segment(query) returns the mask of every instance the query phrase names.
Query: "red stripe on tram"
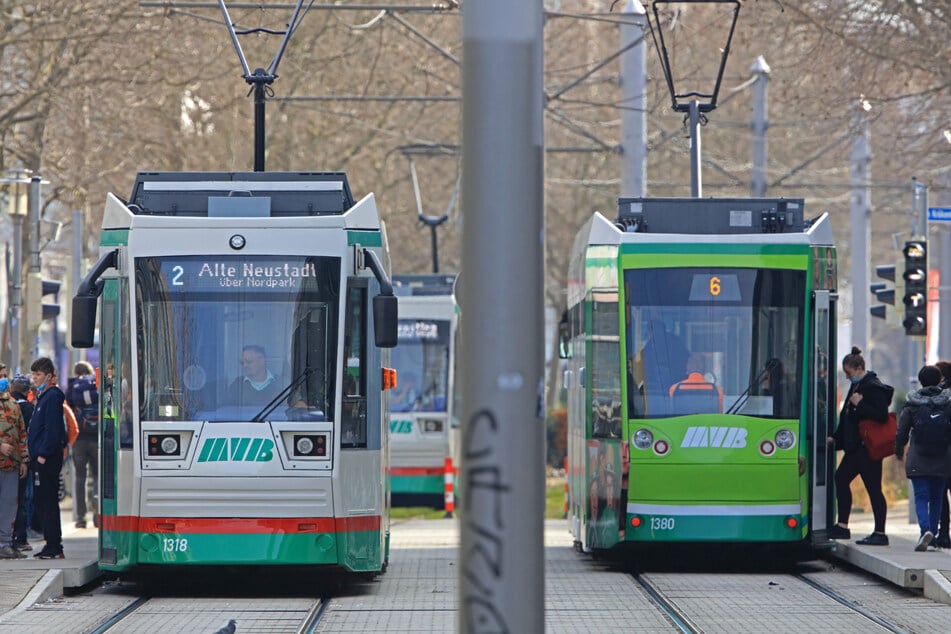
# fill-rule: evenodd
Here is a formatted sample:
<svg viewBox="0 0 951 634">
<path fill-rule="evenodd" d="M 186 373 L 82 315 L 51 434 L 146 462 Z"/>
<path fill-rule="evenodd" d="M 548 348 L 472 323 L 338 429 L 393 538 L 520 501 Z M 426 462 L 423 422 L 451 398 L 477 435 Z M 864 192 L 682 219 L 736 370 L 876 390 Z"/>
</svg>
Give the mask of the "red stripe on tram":
<svg viewBox="0 0 951 634">
<path fill-rule="evenodd" d="M 390 467 L 390 476 L 438 476 L 442 477 L 444 473 L 444 468 L 442 465 L 437 467 Z"/>
<path fill-rule="evenodd" d="M 126 532 L 192 534 L 252 534 L 335 533 L 374 530 L 379 530 L 381 525 L 380 515 L 336 518 L 187 518 L 146 518 L 131 516 L 101 516 L 101 529 L 109 531 Z"/>
</svg>

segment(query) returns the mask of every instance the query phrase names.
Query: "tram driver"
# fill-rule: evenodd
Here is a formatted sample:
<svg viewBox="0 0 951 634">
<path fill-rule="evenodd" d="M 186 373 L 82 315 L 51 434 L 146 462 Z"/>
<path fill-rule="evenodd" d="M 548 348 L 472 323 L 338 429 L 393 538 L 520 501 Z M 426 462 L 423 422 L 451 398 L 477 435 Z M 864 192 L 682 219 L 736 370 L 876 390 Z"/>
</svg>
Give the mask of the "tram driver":
<svg viewBox="0 0 951 634">
<path fill-rule="evenodd" d="M 252 344 L 243 346 L 241 360 L 242 376 L 237 378 L 230 386 L 229 391 L 233 402 L 240 406 L 264 406 L 273 400 L 282 389 L 276 378 L 267 367 L 265 349 L 261 346 Z"/>
</svg>

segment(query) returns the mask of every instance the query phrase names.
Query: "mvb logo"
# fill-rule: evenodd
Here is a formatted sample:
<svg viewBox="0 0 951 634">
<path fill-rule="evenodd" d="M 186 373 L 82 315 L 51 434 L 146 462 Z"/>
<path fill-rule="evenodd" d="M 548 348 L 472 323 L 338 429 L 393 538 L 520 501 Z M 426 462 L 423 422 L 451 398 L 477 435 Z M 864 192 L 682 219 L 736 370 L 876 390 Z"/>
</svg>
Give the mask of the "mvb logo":
<svg viewBox="0 0 951 634">
<path fill-rule="evenodd" d="M 412 420 L 392 420 L 390 423 L 390 433 L 401 434 L 408 434 L 412 432 Z"/>
<path fill-rule="evenodd" d="M 725 448 L 746 448 L 747 429 L 743 428 L 727 427 L 697 427 L 688 427 L 680 448 L 697 448 L 702 447 Z"/>
<path fill-rule="evenodd" d="M 250 461 L 259 462 L 272 461 L 274 445 L 272 440 L 263 438 L 207 438 L 204 443 L 197 462 L 234 461 Z"/>
</svg>

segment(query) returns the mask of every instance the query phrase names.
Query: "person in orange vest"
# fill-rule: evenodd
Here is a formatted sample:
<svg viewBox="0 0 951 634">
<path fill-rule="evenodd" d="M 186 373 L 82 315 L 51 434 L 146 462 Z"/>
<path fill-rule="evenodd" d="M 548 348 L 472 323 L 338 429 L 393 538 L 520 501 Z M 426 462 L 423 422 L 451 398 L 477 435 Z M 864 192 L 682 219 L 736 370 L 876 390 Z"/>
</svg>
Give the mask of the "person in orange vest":
<svg viewBox="0 0 951 634">
<path fill-rule="evenodd" d="M 674 383 L 669 390 L 669 396 L 674 397 L 676 392 L 698 390 L 713 390 L 717 391 L 719 411 L 723 412 L 723 390 L 707 380 L 703 373 L 704 369 L 704 361 L 701 353 L 691 353 L 687 360 L 686 366 L 687 376 L 684 380 Z"/>
</svg>

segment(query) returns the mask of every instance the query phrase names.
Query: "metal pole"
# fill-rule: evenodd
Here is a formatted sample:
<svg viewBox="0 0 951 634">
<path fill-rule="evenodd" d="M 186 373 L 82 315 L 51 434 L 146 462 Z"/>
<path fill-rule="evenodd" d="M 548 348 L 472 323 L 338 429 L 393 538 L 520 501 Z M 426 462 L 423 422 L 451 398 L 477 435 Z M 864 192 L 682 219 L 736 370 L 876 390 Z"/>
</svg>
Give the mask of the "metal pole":
<svg viewBox="0 0 951 634">
<path fill-rule="evenodd" d="M 700 124 L 700 119 L 699 102 L 696 100 L 690 100 L 689 106 L 690 146 L 691 174 L 691 196 L 697 198 L 702 197 L 701 151 Z"/>
<path fill-rule="evenodd" d="M 755 197 L 765 197 L 767 189 L 766 166 L 767 156 L 766 132 L 768 127 L 768 109 L 767 92 L 770 68 L 763 56 L 758 56 L 751 67 L 751 71 L 756 77 L 753 86 L 753 115 L 751 123 L 751 128 L 753 132 L 751 194 Z"/>
<path fill-rule="evenodd" d="M 255 79 L 254 88 L 254 171 L 259 172 L 265 171 L 265 123 L 266 85 L 271 82 L 265 80 L 266 72 L 260 68 L 255 70 L 254 75 Z"/>
<path fill-rule="evenodd" d="M 72 216 L 73 238 L 73 271 L 70 292 L 63 296 L 74 296 L 78 288 L 84 274 L 83 257 L 83 234 L 84 230 L 83 211 L 78 209 L 73 211 Z M 79 361 L 85 359 L 85 348 L 72 348 L 71 359 L 71 366 L 73 366 Z"/>
<path fill-rule="evenodd" d="M 927 240 L 927 191 L 926 187 L 913 178 L 912 205 L 912 237 Z M 914 357 L 916 364 L 912 367 L 913 374 L 917 377 L 917 372 L 926 362 L 926 349 L 927 337 L 912 337 L 912 344 Z M 927 268 L 930 269 L 930 261 Z"/>
<path fill-rule="evenodd" d="M 438 273 L 438 255 L 437 232 L 438 225 L 434 224 L 430 224 L 431 236 L 432 263 L 433 269 L 433 273 Z"/>
<path fill-rule="evenodd" d="M 11 374 L 18 372 L 21 366 L 20 354 L 21 354 L 20 342 L 21 334 L 20 325 L 22 301 L 22 248 L 23 238 L 22 234 L 23 216 L 17 213 L 12 215 L 14 235 L 13 273 L 10 324 L 11 350 Z M 20 205 L 17 200 L 14 205 Z"/>
<path fill-rule="evenodd" d="M 853 113 L 852 120 L 853 133 L 851 156 L 851 173 L 852 191 L 850 205 L 850 238 L 852 269 L 850 275 L 852 282 L 852 344 L 866 352 L 870 334 L 868 318 L 869 292 L 869 274 L 870 262 L 869 255 L 871 202 L 870 175 L 870 135 L 868 121 L 866 114 L 867 102 L 861 99 Z"/>
<path fill-rule="evenodd" d="M 949 307 L 951 303 L 951 289 L 948 284 L 951 280 L 951 229 L 944 227 L 937 233 L 940 237 L 940 254 L 939 267 L 940 273 L 939 304 L 939 326 L 938 353 L 939 359 L 951 359 L 951 311 Z"/>
<path fill-rule="evenodd" d="M 30 180 L 28 202 L 29 242 L 30 256 L 29 275 L 31 283 L 37 284 L 36 289 L 29 289 L 32 300 L 39 301 L 41 314 L 42 292 L 41 258 L 39 246 L 40 230 L 40 194 L 41 176 L 33 175 Z M 38 345 L 39 328 L 28 324 L 27 341 L 23 349 L 27 354 L 31 362 L 39 356 Z"/>
<path fill-rule="evenodd" d="M 480 326 L 462 330 L 464 409 L 462 431 L 461 559 L 459 567 L 459 632 L 544 632 L 544 470 L 543 367 L 544 363 L 543 266 L 544 220 L 543 216 L 542 33 L 543 13 L 542 0 L 483 0 L 463 5 L 463 207 L 467 215 L 463 240 L 463 260 L 460 301 L 467 323 Z"/>
<path fill-rule="evenodd" d="M 621 146 L 622 152 L 621 197 L 642 197 L 646 195 L 647 134 L 646 125 L 646 33 L 647 19 L 645 9 L 638 0 L 628 0 L 622 11 L 625 18 L 620 27 L 620 48 L 625 51 L 620 58 L 621 118 Z"/>
</svg>

